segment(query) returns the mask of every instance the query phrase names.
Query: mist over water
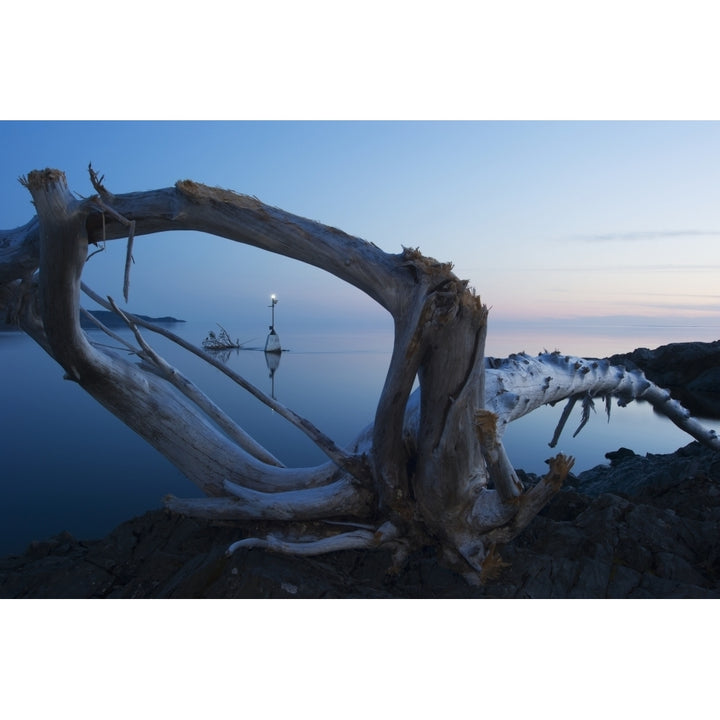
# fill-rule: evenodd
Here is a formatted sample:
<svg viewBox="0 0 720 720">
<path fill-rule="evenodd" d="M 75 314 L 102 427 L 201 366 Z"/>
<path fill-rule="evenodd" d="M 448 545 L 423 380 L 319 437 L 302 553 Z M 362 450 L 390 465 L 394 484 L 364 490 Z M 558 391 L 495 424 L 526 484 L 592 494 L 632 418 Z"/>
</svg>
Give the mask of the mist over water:
<svg viewBox="0 0 720 720">
<path fill-rule="evenodd" d="M 62 380 L 63 370 L 28 337 L 18 332 L 1 332 L 0 337 L 0 396 L 2 403 L 0 494 L 0 555 L 22 552 L 30 541 L 45 538 L 64 530 L 84 540 L 102 536 L 122 521 L 162 505 L 163 495 L 197 496 L 201 493 L 170 463 L 73 383 Z M 311 421 L 340 445 L 348 445 L 373 418 L 390 359 L 393 332 L 388 327 L 374 331 L 284 331 L 281 325 L 277 327 L 284 349 L 274 373 L 262 351 L 264 337 L 248 342 L 244 349 L 230 351 L 225 362 L 257 387 Z M 603 454 L 624 445 L 638 453 L 674 451 L 692 440 L 642 402 L 614 409 L 609 423 L 599 402 L 598 411 L 577 438 L 571 437 L 581 418 L 573 414 L 556 449 L 547 447 L 563 407 L 544 407 L 509 426 L 504 441 L 514 466 L 530 472 L 544 473 L 546 459 L 559 451 L 576 457 L 575 473 L 606 461 Z M 501 357 L 520 350 L 533 354 L 546 350 L 595 357 L 678 341 L 718 339 L 716 328 L 610 327 L 582 330 L 528 323 L 498 324 L 491 320 L 485 354 Z M 326 458 L 302 433 L 218 372 L 165 339 L 148 332 L 145 337 L 167 360 L 178 367 L 256 439 L 288 466 L 309 466 L 325 462 Z M 190 322 L 169 326 L 172 331 L 200 346 L 213 323 Z M 116 347 L 116 342 L 97 331 L 89 331 L 92 341 Z M 243 339 L 242 332 L 228 326 L 229 335 Z M 720 431 L 720 423 L 711 420 L 709 424 Z"/>
</svg>

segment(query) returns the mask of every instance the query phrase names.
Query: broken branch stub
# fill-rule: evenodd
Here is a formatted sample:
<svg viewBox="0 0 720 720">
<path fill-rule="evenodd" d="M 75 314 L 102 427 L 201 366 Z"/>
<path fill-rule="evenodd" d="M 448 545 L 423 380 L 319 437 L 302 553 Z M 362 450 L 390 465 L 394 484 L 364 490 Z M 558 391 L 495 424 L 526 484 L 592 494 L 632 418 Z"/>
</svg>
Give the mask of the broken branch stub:
<svg viewBox="0 0 720 720">
<path fill-rule="evenodd" d="M 519 534 L 559 488 L 572 466 L 572 459 L 558 454 L 545 478 L 528 490 L 521 485 L 501 441 L 507 424 L 544 404 L 583 398 L 585 423 L 594 397 L 644 398 L 695 438 L 718 450 L 719 439 L 641 374 L 593 361 L 546 353 L 535 358 L 522 354 L 499 360 L 484 358 L 488 310 L 465 282 L 454 275 L 450 263 L 440 263 L 410 248 L 392 255 L 363 240 L 233 192 L 184 180 L 167 189 L 111 195 L 91 168 L 91 181 L 98 195 L 79 201 L 69 192 L 64 174 L 56 170 L 34 171 L 24 180 L 38 213 L 26 226 L 2 234 L 7 240 L 0 249 L 0 304 L 65 370 L 67 375 L 175 464 L 208 498 L 168 499 L 168 507 L 185 514 L 248 523 L 267 534 L 240 539 L 235 547 L 264 547 L 277 552 L 312 554 L 348 548 L 391 547 L 398 557 L 427 542 L 439 546 L 450 564 L 474 583 L 493 575 L 502 565 L 496 546 Z M 324 269 L 370 296 L 391 314 L 396 328 L 392 356 L 372 426 L 361 433 L 353 451 L 340 450 L 327 435 L 269 397 L 286 419 L 296 424 L 328 455 L 328 462 L 315 468 L 285 468 L 158 355 L 139 333 L 140 320 L 121 312 L 136 337 L 143 362 L 118 357 L 90 344 L 79 323 L 81 278 L 90 243 L 129 237 L 124 287 L 127 291 L 133 242 L 144 235 L 171 230 L 200 231 L 268 250 Z M 230 372 L 204 352 L 175 337 L 180 344 L 225 372 Z M 232 379 L 254 395 L 258 390 L 239 377 Z M 567 418 L 565 414 L 551 443 L 555 444 Z M 351 532 L 338 531 L 344 524 L 362 528 Z M 27 280 L 37 268 L 37 283 Z M 411 394 L 416 377 L 421 387 Z"/>
</svg>

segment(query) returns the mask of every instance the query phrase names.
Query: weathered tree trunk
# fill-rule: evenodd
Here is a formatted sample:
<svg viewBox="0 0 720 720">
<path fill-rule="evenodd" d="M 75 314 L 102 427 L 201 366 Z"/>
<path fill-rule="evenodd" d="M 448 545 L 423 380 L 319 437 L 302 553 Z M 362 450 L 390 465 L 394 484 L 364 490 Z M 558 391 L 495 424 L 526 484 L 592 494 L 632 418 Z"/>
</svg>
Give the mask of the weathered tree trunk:
<svg viewBox="0 0 720 720">
<path fill-rule="evenodd" d="M 494 547 L 518 534 L 559 488 L 573 463 L 562 455 L 551 461 L 548 476 L 528 490 L 520 483 L 501 442 L 506 424 L 546 403 L 582 398 L 586 413 L 593 397 L 644 398 L 697 439 L 720 450 L 720 440 L 639 373 L 631 373 L 604 362 L 547 354 L 532 358 L 523 354 L 500 360 L 484 357 L 488 310 L 451 268 L 408 248 L 394 255 L 340 231 L 265 205 L 253 198 L 187 181 L 162 190 L 113 196 L 90 171 L 96 194 L 80 201 L 71 194 L 61 171 L 32 171 L 25 181 L 38 213 L 27 225 L 0 235 L 0 306 L 63 367 L 69 377 L 160 451 L 206 494 L 206 498 L 166 500 L 169 508 L 185 514 L 265 524 L 266 538 L 244 538 L 232 547 L 261 546 L 283 552 L 310 554 L 346 548 L 390 546 L 400 559 L 411 547 L 432 542 L 444 550 L 448 561 L 475 583 L 498 562 Z M 317 428 L 183 340 L 172 338 L 213 364 L 304 431 L 329 456 L 326 464 L 313 468 L 285 468 L 205 396 L 153 351 L 139 331 L 144 322 L 121 313 L 135 334 L 140 365 L 92 346 L 79 325 L 81 278 L 90 243 L 130 236 L 130 241 L 145 234 L 180 229 L 207 232 L 284 255 L 320 267 L 362 290 L 390 312 L 395 322 L 395 339 L 391 361 L 372 427 L 362 432 L 352 450 L 343 450 Z M 416 376 L 421 388 L 410 395 Z"/>
</svg>

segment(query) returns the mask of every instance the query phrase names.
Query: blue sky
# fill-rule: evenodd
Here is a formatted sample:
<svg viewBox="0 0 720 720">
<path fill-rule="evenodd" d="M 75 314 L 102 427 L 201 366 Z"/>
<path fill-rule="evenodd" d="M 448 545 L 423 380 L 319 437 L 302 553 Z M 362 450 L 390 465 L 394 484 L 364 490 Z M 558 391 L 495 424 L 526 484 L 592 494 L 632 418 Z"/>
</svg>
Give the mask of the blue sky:
<svg viewBox="0 0 720 720">
<path fill-rule="evenodd" d="M 16 179 L 35 168 L 56 167 L 65 171 L 72 190 L 89 195 L 88 162 L 104 175 L 107 187 L 117 193 L 165 187 L 184 177 L 254 195 L 263 201 L 340 228 L 393 252 L 410 245 L 440 260 L 453 262 L 458 275 L 471 281 L 498 321 L 554 318 L 574 322 L 609 317 L 676 323 L 718 322 L 720 299 L 716 278 L 720 265 L 720 122 L 234 122 L 1 122 L 0 135 L 3 159 L 0 181 L 0 227 L 12 227 L 26 222 L 33 213 L 28 195 Z M 363 324 L 385 323 L 383 312 L 361 294 L 317 269 L 219 239 L 188 232 L 137 239 L 129 308 L 134 311 L 224 322 L 231 307 L 234 313 L 262 313 L 272 291 L 280 297 L 278 311 L 294 322 L 336 323 L 344 319 Z M 121 297 L 124 242 L 115 242 L 89 262 L 85 279 L 100 293 Z"/>
</svg>

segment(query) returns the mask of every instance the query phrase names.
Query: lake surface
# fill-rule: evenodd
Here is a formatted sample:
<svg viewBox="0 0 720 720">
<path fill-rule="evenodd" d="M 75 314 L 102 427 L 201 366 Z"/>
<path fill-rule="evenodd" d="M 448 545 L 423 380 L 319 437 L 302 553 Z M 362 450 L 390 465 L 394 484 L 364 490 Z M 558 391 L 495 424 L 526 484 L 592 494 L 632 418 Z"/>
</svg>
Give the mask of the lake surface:
<svg viewBox="0 0 720 720">
<path fill-rule="evenodd" d="M 46 538 L 65 529 L 83 540 L 102 536 L 125 519 L 162 505 L 163 495 L 197 496 L 201 493 L 171 464 L 73 383 L 62 380 L 63 370 L 26 336 L 17 332 L 0 332 L 0 396 L 2 403 L 0 494 L 0 555 L 22 552 L 31 540 Z M 291 333 L 277 327 L 285 349 L 273 378 L 261 348 L 231 351 L 226 363 L 254 384 L 312 422 L 341 445 L 349 444 L 373 418 L 390 357 L 393 336 L 387 331 L 352 333 Z M 604 454 L 625 445 L 640 454 L 670 452 L 693 440 L 642 402 L 624 408 L 614 407 L 609 424 L 600 403 L 597 412 L 576 439 L 571 437 L 580 419 L 576 409 L 555 451 L 547 447 L 563 407 L 543 408 L 509 426 L 504 442 L 515 467 L 543 474 L 547 458 L 559 451 L 576 456 L 576 473 L 605 461 Z M 532 325 L 496 326 L 490 325 L 486 354 L 501 357 L 520 350 L 532 353 L 559 348 L 565 353 L 598 357 L 677 341 L 718 339 L 718 327 L 608 327 L 586 331 Z M 163 338 L 148 332 L 145 336 L 156 349 L 192 379 L 252 435 L 289 466 L 310 466 L 327 459 L 304 435 L 218 372 Z M 168 326 L 172 331 L 199 345 L 214 324 L 191 322 Z M 96 342 L 117 347 L 117 343 L 94 329 L 89 335 Z M 720 432 L 720 421 L 707 422 Z M 242 335 L 228 327 L 231 336 Z"/>
</svg>

